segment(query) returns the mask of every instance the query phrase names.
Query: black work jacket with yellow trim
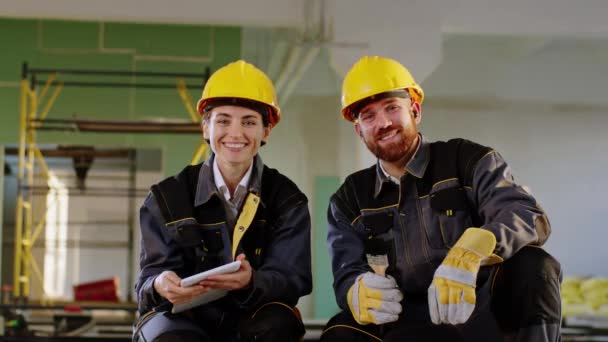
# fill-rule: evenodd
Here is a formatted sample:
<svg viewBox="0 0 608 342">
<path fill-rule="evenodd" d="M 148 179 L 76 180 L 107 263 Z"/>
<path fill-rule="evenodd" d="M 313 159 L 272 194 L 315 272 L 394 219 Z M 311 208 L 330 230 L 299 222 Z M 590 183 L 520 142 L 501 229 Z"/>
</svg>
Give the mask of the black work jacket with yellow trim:
<svg viewBox="0 0 608 342">
<path fill-rule="evenodd" d="M 490 148 L 462 139 L 453 139 L 446 142 L 428 142 L 422 135 L 419 149 L 406 166 L 406 171 L 397 184 L 389 180 L 378 164 L 350 175 L 331 198 L 328 210 L 328 242 L 334 277 L 334 288 L 339 306 L 347 310 L 347 293 L 358 275 L 373 270 L 367 265 L 366 255 L 387 255 L 389 266 L 387 272 L 395 278 L 407 302 L 408 296 L 426 299 L 426 292 L 431 283 L 435 271 L 452 247 L 468 227 L 479 227 L 493 232 L 497 239 L 496 254 L 506 260 L 526 245 L 543 245 L 550 233 L 550 225 L 544 212 L 529 192 L 514 182 L 511 170 L 500 154 Z M 478 277 L 478 286 L 489 278 L 491 272 L 484 266 Z"/>
<path fill-rule="evenodd" d="M 225 210 L 220 193 L 214 182 L 212 165 L 213 155 L 203 164 L 187 167 L 178 174 L 153 186 L 140 210 L 141 245 L 140 254 L 140 273 L 135 286 L 140 313 L 144 313 L 166 302 L 153 288 L 154 279 L 165 270 L 172 270 L 182 278 L 233 261 L 236 254 L 245 253 L 253 269 L 252 285 L 247 289 L 232 291 L 222 299 L 205 305 L 197 310 L 206 309 L 219 312 L 252 309 L 264 303 L 277 301 L 294 306 L 299 298 L 310 293 L 312 288 L 310 237 L 310 217 L 306 197 L 293 182 L 279 172 L 264 165 L 259 155 L 256 155 L 246 198 L 239 212 L 249 211 L 244 220 L 239 217 L 235 227 L 227 227 Z"/>
</svg>

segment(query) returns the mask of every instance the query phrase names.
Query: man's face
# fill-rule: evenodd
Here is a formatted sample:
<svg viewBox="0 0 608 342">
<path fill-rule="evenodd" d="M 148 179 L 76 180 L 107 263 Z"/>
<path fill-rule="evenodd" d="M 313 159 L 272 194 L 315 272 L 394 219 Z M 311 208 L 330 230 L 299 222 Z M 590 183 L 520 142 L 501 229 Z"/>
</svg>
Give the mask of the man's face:
<svg viewBox="0 0 608 342">
<path fill-rule="evenodd" d="M 418 133 L 417 126 L 420 122 L 421 117 L 419 107 L 409 99 L 394 97 L 380 100 L 372 103 L 366 106 L 359 112 L 355 126 L 355 130 L 361 137 L 370 151 L 378 158 L 387 162 L 398 162 L 406 157 L 409 159 L 414 152 L 416 148 Z M 414 110 L 419 114 L 414 116 Z"/>
<path fill-rule="evenodd" d="M 203 122 L 203 130 L 204 138 L 209 140 L 212 149 L 220 166 L 235 166 L 239 164 L 250 165 L 262 142 L 266 140 L 270 133 L 270 127 L 264 127 L 261 114 L 251 109 L 244 107 L 227 105 L 215 107 Z"/>
</svg>

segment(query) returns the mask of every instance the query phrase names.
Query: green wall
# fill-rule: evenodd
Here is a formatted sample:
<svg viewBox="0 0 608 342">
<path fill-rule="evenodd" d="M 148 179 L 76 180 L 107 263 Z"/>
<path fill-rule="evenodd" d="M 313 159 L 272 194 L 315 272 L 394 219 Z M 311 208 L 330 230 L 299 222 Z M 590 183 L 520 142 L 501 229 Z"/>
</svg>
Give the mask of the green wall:
<svg viewBox="0 0 608 342">
<path fill-rule="evenodd" d="M 330 196 L 338 189 L 340 182 L 338 176 L 316 176 L 314 180 L 314 192 L 313 211 L 314 215 L 313 222 L 313 277 L 314 285 L 313 289 L 314 319 L 329 319 L 339 311 L 335 298 L 333 287 L 333 278 L 326 240 L 327 234 L 327 211 Z"/>
<path fill-rule="evenodd" d="M 241 58 L 241 28 L 183 25 L 171 25 L 45 20 L 29 20 L 0 18 L 0 109 L 0 144 L 16 144 L 18 140 L 19 90 L 22 62 L 28 62 L 31 68 L 60 68 L 141 71 L 199 73 L 203 75 L 208 66 L 213 71 L 227 63 Z M 118 119 L 189 118 L 175 88 L 166 89 L 77 87 L 65 86 L 48 116 L 55 119 L 77 118 Z M 155 134 L 73 133 L 39 131 L 37 142 L 41 144 L 87 144 L 112 147 L 127 146 L 159 148 L 163 150 L 163 169 L 165 174 L 175 173 L 188 163 L 202 138 L 197 135 Z M 59 75 L 59 79 L 68 81 L 107 82 L 126 82 L 132 77 L 84 76 Z M 137 78 L 138 82 L 162 83 L 175 84 L 175 78 Z M 201 89 L 190 90 L 191 96 L 195 102 L 200 95 Z M 186 79 L 187 83 L 202 84 L 202 76 L 200 80 Z"/>
</svg>

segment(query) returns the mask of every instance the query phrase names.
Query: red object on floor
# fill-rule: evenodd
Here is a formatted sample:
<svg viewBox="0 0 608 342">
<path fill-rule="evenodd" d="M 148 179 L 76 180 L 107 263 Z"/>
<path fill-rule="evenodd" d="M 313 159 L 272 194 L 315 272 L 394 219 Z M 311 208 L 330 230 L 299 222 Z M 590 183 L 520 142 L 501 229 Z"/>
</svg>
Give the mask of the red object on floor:
<svg viewBox="0 0 608 342">
<path fill-rule="evenodd" d="M 74 295 L 75 301 L 104 301 L 115 302 L 119 301 L 118 294 L 119 281 L 117 277 L 111 277 L 113 278 L 104 279 L 96 281 L 78 284 L 73 286 Z"/>
</svg>

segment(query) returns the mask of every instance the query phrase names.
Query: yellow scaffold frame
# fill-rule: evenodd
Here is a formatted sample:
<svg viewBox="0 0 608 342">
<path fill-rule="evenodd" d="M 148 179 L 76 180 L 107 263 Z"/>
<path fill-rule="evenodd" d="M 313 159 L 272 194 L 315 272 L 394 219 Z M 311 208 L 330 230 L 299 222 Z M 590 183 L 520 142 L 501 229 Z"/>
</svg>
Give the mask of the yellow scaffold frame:
<svg viewBox="0 0 608 342">
<path fill-rule="evenodd" d="M 41 217 L 34 221 L 33 202 L 34 172 L 37 164 L 47 183 L 49 179 L 48 167 L 43 155 L 36 142 L 37 129 L 42 129 L 47 116 L 64 86 L 64 85 L 81 86 L 108 86 L 108 83 L 60 82 L 55 82 L 58 74 L 103 75 L 128 75 L 176 77 L 176 90 L 192 122 L 198 124 L 199 118 L 188 90 L 194 86 L 187 86 L 183 77 L 192 77 L 196 74 L 176 74 L 149 72 L 72 70 L 28 69 L 28 65 L 24 62 L 20 90 L 20 96 L 18 156 L 17 193 L 15 215 L 14 263 L 13 274 L 13 295 L 15 299 L 27 300 L 30 292 L 32 274 L 40 287 L 44 296 L 43 277 L 40 267 L 32 255 L 32 248 L 45 226 L 46 212 L 47 208 L 43 208 Z M 177 126 L 166 123 L 155 123 L 145 122 L 150 132 L 162 133 L 167 132 L 190 133 L 195 132 L 191 127 Z M 141 125 L 135 122 L 130 122 L 130 126 L 122 123 L 103 122 L 103 128 L 98 131 L 113 132 L 128 132 L 128 129 Z M 209 149 L 203 139 L 190 162 L 194 165 L 207 156 Z M 48 75 L 40 94 L 37 93 L 36 84 L 42 84 L 35 79 L 36 72 Z M 78 129 L 78 123 L 76 119 L 73 123 L 68 122 L 64 129 L 72 128 L 81 131 L 87 131 Z M 48 92 L 54 85 L 54 90 L 40 112 L 38 111 L 45 99 Z M 164 88 L 168 86 L 148 83 L 138 86 Z M 211 71 L 207 67 L 206 74 L 196 75 L 207 80 Z M 137 87 L 137 84 L 129 83 L 121 86 Z M 95 126 L 87 130 L 95 131 Z M 116 86 L 117 82 L 110 85 Z"/>
</svg>

